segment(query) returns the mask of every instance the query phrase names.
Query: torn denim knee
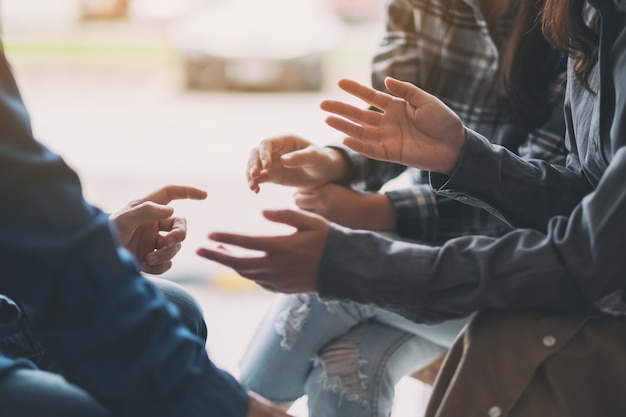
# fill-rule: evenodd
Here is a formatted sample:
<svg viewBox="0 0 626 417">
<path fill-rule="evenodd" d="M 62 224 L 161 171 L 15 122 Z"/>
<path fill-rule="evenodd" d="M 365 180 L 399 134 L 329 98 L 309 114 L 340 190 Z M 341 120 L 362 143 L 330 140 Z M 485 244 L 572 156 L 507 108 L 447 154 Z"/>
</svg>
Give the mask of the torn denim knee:
<svg viewBox="0 0 626 417">
<path fill-rule="evenodd" d="M 320 304 L 324 305 L 328 312 L 332 314 L 336 313 L 339 305 L 339 301 L 321 301 L 316 295 L 308 294 L 295 294 L 290 297 L 290 303 L 287 308 L 278 314 L 275 321 L 274 326 L 276 333 L 282 337 L 280 345 L 283 350 L 290 350 L 293 346 L 306 321 L 309 316 L 311 309 L 311 297 L 315 297 Z"/>
<path fill-rule="evenodd" d="M 274 328 L 278 335 L 283 336 L 280 345 L 283 350 L 290 350 L 295 342 L 297 337 L 306 321 L 310 311 L 310 294 L 297 294 L 292 296 L 292 301 L 288 307 L 278 315 L 274 324 Z"/>
<path fill-rule="evenodd" d="M 366 390 L 367 388 L 367 377 L 362 371 L 362 367 L 367 362 L 361 359 L 358 346 L 363 326 L 356 326 L 343 336 L 330 343 L 316 356 L 312 360 L 314 366 L 321 366 L 322 368 L 318 381 L 321 385 L 323 390 L 327 390 L 339 395 L 339 401 L 345 400 L 356 402 L 364 407 L 368 405 Z"/>
</svg>

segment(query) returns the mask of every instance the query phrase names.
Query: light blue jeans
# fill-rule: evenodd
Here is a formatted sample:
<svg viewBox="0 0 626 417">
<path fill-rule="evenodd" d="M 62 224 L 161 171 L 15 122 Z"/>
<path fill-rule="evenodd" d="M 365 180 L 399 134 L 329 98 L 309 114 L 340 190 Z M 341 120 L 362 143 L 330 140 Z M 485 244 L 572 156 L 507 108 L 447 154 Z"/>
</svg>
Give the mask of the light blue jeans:
<svg viewBox="0 0 626 417">
<path fill-rule="evenodd" d="M 274 401 L 290 403 L 307 394 L 309 415 L 315 417 L 388 417 L 391 411 L 396 383 L 404 376 L 424 367 L 447 350 L 468 319 L 450 321 L 431 326 L 414 323 L 399 315 L 379 308 L 350 302 L 322 301 L 314 294 L 280 295 L 257 329 L 240 363 L 240 379 L 246 387 Z"/>
</svg>

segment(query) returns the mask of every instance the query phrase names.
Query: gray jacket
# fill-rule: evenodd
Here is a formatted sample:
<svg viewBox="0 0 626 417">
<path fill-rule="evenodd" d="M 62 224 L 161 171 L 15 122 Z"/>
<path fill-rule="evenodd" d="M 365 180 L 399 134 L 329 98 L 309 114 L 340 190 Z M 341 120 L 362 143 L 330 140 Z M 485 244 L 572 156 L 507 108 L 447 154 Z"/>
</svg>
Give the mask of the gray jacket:
<svg viewBox="0 0 626 417">
<path fill-rule="evenodd" d="M 566 167 L 553 166 L 542 161 L 524 161 L 505 149 L 495 145 L 471 130 L 467 130 L 467 139 L 460 165 L 450 178 L 431 173 L 431 186 L 441 194 L 488 210 L 514 226 L 515 230 L 498 239 L 478 236 L 463 237 L 451 240 L 438 248 L 389 240 L 372 233 L 350 230 L 333 224 L 321 263 L 318 290 L 323 297 L 375 304 L 390 309 L 418 322 L 434 322 L 450 318 L 465 316 L 474 311 L 487 308 L 506 311 L 532 310 L 562 312 L 587 311 L 597 306 L 618 314 L 623 305 L 621 290 L 626 284 L 626 150 L 623 146 L 626 142 L 626 1 L 593 0 L 603 19 L 599 63 L 588 81 L 597 94 L 592 94 L 583 88 L 569 68 L 565 108 L 569 154 Z"/>
</svg>

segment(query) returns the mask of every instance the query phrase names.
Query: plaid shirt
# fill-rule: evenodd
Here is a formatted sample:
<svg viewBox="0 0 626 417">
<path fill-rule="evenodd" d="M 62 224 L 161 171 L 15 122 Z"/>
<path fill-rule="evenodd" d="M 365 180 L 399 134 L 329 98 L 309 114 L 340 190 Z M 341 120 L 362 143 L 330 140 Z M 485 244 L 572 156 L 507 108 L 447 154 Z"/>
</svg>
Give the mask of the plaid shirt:
<svg viewBox="0 0 626 417">
<path fill-rule="evenodd" d="M 565 132 L 562 103 L 565 87 L 565 66 L 552 83 L 550 101 L 553 106 L 552 117 L 543 126 L 531 131 L 524 130 L 502 113 L 493 93 L 495 80 L 498 72 L 500 51 L 505 47 L 512 28 L 514 13 L 509 10 L 494 28 L 488 28 L 481 7 L 481 0 L 388 0 L 385 35 L 373 59 L 372 86 L 384 91 L 383 79 L 387 76 L 410 82 L 437 96 L 459 115 L 467 127 L 480 133 L 495 143 L 506 147 L 525 158 L 536 158 L 559 164 L 564 164 L 566 152 L 563 139 Z M 388 181 L 406 171 L 410 175 L 413 187 L 386 192 L 397 212 L 397 232 L 400 236 L 431 243 L 440 243 L 457 236 L 472 234 L 501 235 L 511 228 L 485 211 L 437 195 L 428 184 L 428 173 L 391 163 L 370 160 L 342 146 L 352 165 L 346 182 L 355 188 L 376 192 Z"/>
</svg>

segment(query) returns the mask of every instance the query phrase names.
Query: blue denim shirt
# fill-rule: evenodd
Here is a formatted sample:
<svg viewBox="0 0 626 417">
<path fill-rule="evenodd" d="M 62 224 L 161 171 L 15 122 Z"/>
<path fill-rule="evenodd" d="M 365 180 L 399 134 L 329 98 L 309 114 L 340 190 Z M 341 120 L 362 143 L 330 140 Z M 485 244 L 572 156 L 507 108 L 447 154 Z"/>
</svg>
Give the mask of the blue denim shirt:
<svg viewBox="0 0 626 417">
<path fill-rule="evenodd" d="M 32 306 L 38 313 L 32 320 L 32 330 L 54 360 L 63 368 L 65 377 L 71 382 L 85 389 L 117 416 L 150 417 L 161 416 L 244 417 L 248 408 L 248 396 L 234 378 L 216 367 L 208 358 L 203 341 L 187 331 L 174 309 L 141 274 L 132 255 L 119 246 L 117 237 L 107 215 L 84 201 L 78 176 L 63 161 L 33 138 L 28 115 L 3 53 L 0 52 L 0 297 L 0 308 L 7 323 L 18 318 L 19 311 L 11 300 L 20 305 Z M 31 362 L 12 358 L 0 351 L 0 374 L 17 366 L 34 366 Z"/>
<path fill-rule="evenodd" d="M 626 286 L 626 145 L 626 0 L 589 0 L 601 17 L 600 60 L 588 80 L 594 92 L 586 91 L 569 67 L 565 102 L 566 142 L 569 152 L 565 168 L 537 160 L 525 161 L 469 129 L 461 161 L 451 177 L 431 173 L 431 184 L 438 193 L 487 210 L 517 228 L 503 237 L 467 236 L 451 240 L 440 246 L 428 246 L 388 240 L 372 233 L 349 230 L 333 224 L 322 258 L 319 274 L 318 290 L 323 297 L 377 304 L 420 322 L 434 322 L 465 315 L 480 309 L 515 311 L 531 309 L 564 312 L 595 310 L 599 306 L 602 310 L 616 314 L 624 314 L 623 290 Z"/>
</svg>

